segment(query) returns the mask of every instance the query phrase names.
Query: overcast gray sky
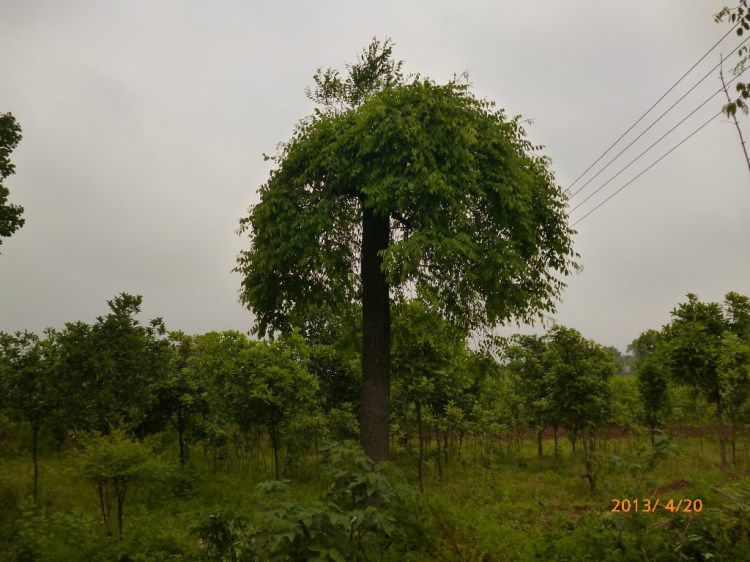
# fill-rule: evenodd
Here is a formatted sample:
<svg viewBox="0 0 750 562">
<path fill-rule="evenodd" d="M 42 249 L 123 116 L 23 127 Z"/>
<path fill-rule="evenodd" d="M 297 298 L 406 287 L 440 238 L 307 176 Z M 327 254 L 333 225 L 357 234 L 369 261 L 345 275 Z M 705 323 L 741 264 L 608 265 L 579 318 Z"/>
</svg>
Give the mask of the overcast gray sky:
<svg viewBox="0 0 750 562">
<path fill-rule="evenodd" d="M 25 206 L 26 225 L 0 246 L 0 331 L 39 330 L 77 320 L 89 322 L 107 311 L 106 301 L 122 291 L 144 295 L 143 319 L 163 315 L 169 328 L 193 332 L 251 328 L 252 316 L 236 302 L 240 276 L 231 273 L 237 253 L 248 244 L 234 233 L 239 219 L 256 200 L 270 167 L 261 157 L 289 137 L 296 122 L 314 107 L 303 93 L 317 67 L 342 67 L 375 37 L 392 37 L 406 69 L 443 82 L 466 70 L 477 94 L 535 122 L 528 129 L 533 142 L 544 144 L 559 183 L 566 188 L 622 133 L 729 29 L 711 19 L 725 0 L 537 1 L 285 2 L 158 0 L 0 1 L 0 113 L 12 112 L 22 126 L 24 139 L 12 157 L 18 172 L 7 180 L 11 201 Z M 660 327 L 689 290 L 705 300 L 720 300 L 729 289 L 750 295 L 750 176 L 733 126 L 719 117 L 653 169 L 575 227 L 584 272 L 570 279 L 555 319 L 604 344 L 625 348 L 642 330 Z M 571 201 L 573 207 L 721 86 L 715 72 L 642 139 Z M 719 96 L 571 215 L 571 224 L 717 112 L 723 101 Z M 645 121 L 646 126 L 740 42 L 732 34 Z"/>
</svg>

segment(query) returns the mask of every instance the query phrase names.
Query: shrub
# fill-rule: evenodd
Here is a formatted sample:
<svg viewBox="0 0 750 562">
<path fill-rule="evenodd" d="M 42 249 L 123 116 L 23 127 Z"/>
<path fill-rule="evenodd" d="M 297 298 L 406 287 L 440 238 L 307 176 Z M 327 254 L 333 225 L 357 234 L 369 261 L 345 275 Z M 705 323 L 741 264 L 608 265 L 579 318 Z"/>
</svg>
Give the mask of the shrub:
<svg viewBox="0 0 750 562">
<path fill-rule="evenodd" d="M 308 503 L 299 503 L 287 500 L 288 486 L 287 482 L 265 482 L 255 486 L 257 515 L 251 520 L 239 514 L 218 513 L 210 515 L 197 525 L 196 530 L 204 545 L 204 554 L 210 560 L 330 560 L 334 561 L 373 560 L 384 557 L 387 549 L 401 553 L 419 541 L 408 538 L 407 533 L 419 534 L 419 515 L 415 491 L 409 486 L 394 486 L 357 444 L 328 442 L 323 448 L 327 457 L 323 467 L 331 486 L 323 499 Z"/>
</svg>

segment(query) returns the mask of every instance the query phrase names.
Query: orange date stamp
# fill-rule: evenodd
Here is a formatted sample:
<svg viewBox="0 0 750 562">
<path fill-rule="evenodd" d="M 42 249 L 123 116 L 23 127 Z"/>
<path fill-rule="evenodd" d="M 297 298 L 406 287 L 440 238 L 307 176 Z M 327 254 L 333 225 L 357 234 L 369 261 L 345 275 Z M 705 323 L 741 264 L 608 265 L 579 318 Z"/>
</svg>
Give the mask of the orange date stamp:
<svg viewBox="0 0 750 562">
<path fill-rule="evenodd" d="M 612 513 L 626 513 L 633 512 L 652 513 L 660 508 L 671 513 L 700 513 L 703 509 L 703 501 L 700 499 L 672 499 L 666 500 L 643 498 L 645 499 L 612 499 L 611 501 L 614 505 L 611 510 Z"/>
</svg>

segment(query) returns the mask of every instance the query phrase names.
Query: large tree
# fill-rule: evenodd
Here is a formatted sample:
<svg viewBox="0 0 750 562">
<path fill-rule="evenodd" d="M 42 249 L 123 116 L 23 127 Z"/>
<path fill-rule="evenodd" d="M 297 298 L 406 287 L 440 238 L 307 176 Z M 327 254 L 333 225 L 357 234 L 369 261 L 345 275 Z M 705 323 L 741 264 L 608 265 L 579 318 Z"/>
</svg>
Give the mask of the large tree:
<svg viewBox="0 0 750 562">
<path fill-rule="evenodd" d="M 6 202 L 10 191 L 2 183 L 7 177 L 14 173 L 15 168 L 10 159 L 10 154 L 16 147 L 21 139 L 21 129 L 11 113 L 0 114 L 0 244 L 2 244 L 1 238 L 10 236 L 18 229 L 22 227 L 25 221 L 22 217 L 23 207 Z"/>
<path fill-rule="evenodd" d="M 348 310 L 353 303 L 361 303 L 363 316 L 361 442 L 367 454 L 378 460 L 387 459 L 390 374 L 390 304 L 392 297 L 407 294 L 428 302 L 451 320 L 469 329 L 494 326 L 514 318 L 528 320 L 551 310 L 564 285 L 560 278 L 576 267 L 562 191 L 554 183 L 547 161 L 525 137 L 520 118 L 509 118 L 491 102 L 477 99 L 460 79 L 441 85 L 420 76 L 404 78 L 388 43 L 374 41 L 343 78 L 336 71 L 318 72 L 310 97 L 321 104 L 313 115 L 301 121 L 291 139 L 283 145 L 267 182 L 260 189 L 260 201 L 240 223 L 240 233 L 249 232 L 252 247 L 239 255 L 237 270 L 244 276 L 240 298 L 255 314 L 259 334 L 303 324 L 313 310 Z"/>
</svg>

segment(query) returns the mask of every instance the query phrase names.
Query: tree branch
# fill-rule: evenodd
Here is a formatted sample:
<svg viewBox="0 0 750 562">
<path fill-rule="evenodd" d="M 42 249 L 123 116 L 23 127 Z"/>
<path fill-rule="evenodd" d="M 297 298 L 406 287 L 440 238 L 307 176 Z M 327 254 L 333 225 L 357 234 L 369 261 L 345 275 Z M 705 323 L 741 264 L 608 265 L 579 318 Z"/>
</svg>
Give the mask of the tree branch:
<svg viewBox="0 0 750 562">
<path fill-rule="evenodd" d="M 723 75 L 723 57 L 721 58 L 720 73 L 720 77 L 724 91 L 728 101 L 728 103 L 725 107 L 725 112 L 732 117 L 738 132 L 745 158 L 749 170 L 750 172 L 750 157 L 747 150 L 746 144 L 744 140 L 743 135 L 736 116 L 736 106 L 731 111 L 732 103 Z"/>
</svg>

